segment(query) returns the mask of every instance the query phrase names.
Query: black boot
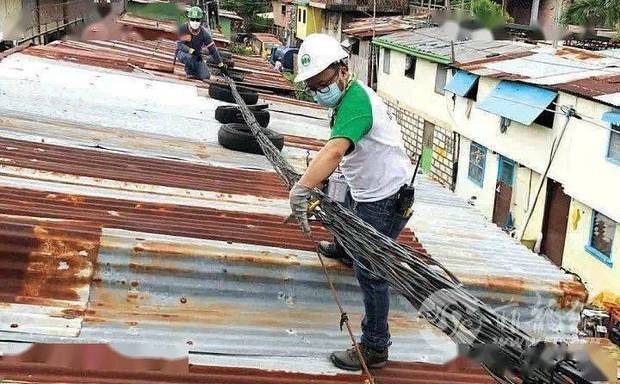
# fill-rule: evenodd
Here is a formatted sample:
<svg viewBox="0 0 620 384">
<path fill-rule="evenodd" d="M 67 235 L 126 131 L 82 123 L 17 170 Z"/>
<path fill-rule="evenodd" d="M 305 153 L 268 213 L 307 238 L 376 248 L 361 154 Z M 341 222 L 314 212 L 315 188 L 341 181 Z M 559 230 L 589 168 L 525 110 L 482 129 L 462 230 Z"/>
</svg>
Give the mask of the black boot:
<svg viewBox="0 0 620 384">
<path fill-rule="evenodd" d="M 357 352 L 353 347 L 344 351 L 333 352 L 329 357 L 335 366 L 341 369 L 353 371 L 361 370 L 362 366 Z M 381 351 L 377 351 L 360 343 L 357 345 L 360 349 L 362 355 L 368 368 L 381 368 L 385 366 L 388 359 L 388 347 Z"/>
<path fill-rule="evenodd" d="M 318 245 L 318 250 L 321 255 L 332 259 L 336 259 L 340 261 L 348 267 L 352 267 L 352 259 L 344 251 L 342 247 L 335 243 L 330 242 L 326 241 L 320 241 Z"/>
</svg>

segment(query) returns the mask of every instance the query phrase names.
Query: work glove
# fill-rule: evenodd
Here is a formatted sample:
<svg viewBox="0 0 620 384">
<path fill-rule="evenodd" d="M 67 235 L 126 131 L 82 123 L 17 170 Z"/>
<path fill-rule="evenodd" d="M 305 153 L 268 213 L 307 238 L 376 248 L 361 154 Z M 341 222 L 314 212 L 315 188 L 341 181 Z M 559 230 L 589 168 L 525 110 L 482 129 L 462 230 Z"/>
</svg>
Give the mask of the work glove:
<svg viewBox="0 0 620 384">
<path fill-rule="evenodd" d="M 202 59 L 202 52 L 200 50 L 196 50 L 192 48 L 191 47 L 189 52 L 194 58 L 198 59 Z"/>
<path fill-rule="evenodd" d="M 229 76 L 228 70 L 228 66 L 225 63 L 221 62 L 217 66 L 223 76 L 224 75 Z"/>
<path fill-rule="evenodd" d="M 298 181 L 292 188 L 289 193 L 289 198 L 292 214 L 299 223 L 304 234 L 309 236 L 311 229 L 308 220 L 308 205 L 312 189 L 302 185 Z"/>
</svg>

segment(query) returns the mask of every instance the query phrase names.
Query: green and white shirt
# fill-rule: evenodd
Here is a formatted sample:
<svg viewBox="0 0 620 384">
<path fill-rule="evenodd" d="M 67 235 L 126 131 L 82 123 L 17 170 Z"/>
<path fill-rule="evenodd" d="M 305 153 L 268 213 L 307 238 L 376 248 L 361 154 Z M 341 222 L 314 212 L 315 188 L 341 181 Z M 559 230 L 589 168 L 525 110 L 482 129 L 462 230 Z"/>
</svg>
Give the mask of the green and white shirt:
<svg viewBox="0 0 620 384">
<path fill-rule="evenodd" d="M 360 202 L 372 202 L 381 200 L 391 196 L 397 192 L 401 186 L 410 182 L 413 175 L 413 169 L 410 161 L 405 151 L 400 129 L 396 122 L 391 119 L 385 104 L 373 91 L 358 80 L 354 80 L 349 86 L 336 109 L 333 116 L 330 139 L 343 138 L 350 140 L 352 146 L 344 157 L 340 164 L 340 168 L 351 190 L 351 194 L 354 200 Z"/>
</svg>

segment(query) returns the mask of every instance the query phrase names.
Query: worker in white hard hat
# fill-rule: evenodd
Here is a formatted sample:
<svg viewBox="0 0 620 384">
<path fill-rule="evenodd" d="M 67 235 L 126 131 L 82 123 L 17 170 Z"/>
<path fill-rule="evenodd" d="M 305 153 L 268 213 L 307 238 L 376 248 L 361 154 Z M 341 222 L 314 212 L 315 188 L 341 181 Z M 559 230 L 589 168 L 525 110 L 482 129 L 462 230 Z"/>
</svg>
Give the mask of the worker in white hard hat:
<svg viewBox="0 0 620 384">
<path fill-rule="evenodd" d="M 292 211 L 305 233 L 309 233 L 310 229 L 307 216 L 308 204 L 312 189 L 318 187 L 339 167 L 350 189 L 345 203 L 356 215 L 382 233 L 395 239 L 407 223 L 409 207 L 402 207 L 400 196 L 402 188 L 409 185 L 413 175 L 413 168 L 405 151 L 399 127 L 389 116 L 385 103 L 369 88 L 350 74 L 346 61 L 348 54 L 334 38 L 324 34 L 312 34 L 307 37 L 301 46 L 298 55 L 298 74 L 295 81 L 305 83 L 306 88 L 318 103 L 332 110 L 330 139 L 312 161 L 298 183 L 293 186 L 289 194 Z M 362 323 L 362 337 L 358 345 L 369 368 L 383 367 L 387 361 L 390 338 L 388 327 L 389 291 L 387 282 L 380 276 L 370 274 L 361 261 L 356 260 L 355 255 L 349 255 L 354 259 L 353 268 L 363 294 L 365 313 Z M 340 369 L 355 370 L 362 369 L 355 349 L 331 353 L 331 361 Z M 332 243 L 320 242 L 319 251 L 327 257 L 338 257 L 337 246 Z"/>
</svg>

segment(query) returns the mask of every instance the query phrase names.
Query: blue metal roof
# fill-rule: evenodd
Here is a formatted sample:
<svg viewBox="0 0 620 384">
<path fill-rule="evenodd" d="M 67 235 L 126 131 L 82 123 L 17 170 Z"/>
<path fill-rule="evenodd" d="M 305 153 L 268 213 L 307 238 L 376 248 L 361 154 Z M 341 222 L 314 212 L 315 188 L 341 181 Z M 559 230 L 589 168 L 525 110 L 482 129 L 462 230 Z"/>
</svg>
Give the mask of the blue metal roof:
<svg viewBox="0 0 620 384">
<path fill-rule="evenodd" d="M 475 84 L 479 77 L 479 76 L 462 70 L 458 70 L 444 89 L 453 93 L 460 96 L 465 96 L 472 88 Z"/>
<path fill-rule="evenodd" d="M 529 126 L 549 105 L 557 96 L 557 92 L 531 85 L 507 81 L 501 81 L 491 92 L 485 99 L 478 103 L 479 108 L 486 111 L 521 123 Z"/>
<path fill-rule="evenodd" d="M 620 110 L 616 110 L 608 112 L 607 112 L 602 115 L 602 120 L 607 122 L 611 124 L 620 125 Z"/>
</svg>

